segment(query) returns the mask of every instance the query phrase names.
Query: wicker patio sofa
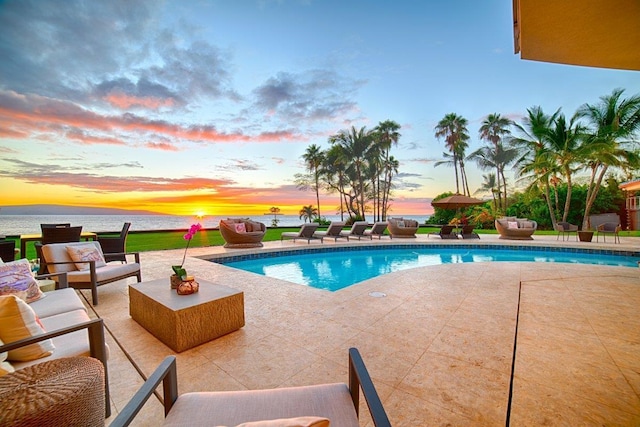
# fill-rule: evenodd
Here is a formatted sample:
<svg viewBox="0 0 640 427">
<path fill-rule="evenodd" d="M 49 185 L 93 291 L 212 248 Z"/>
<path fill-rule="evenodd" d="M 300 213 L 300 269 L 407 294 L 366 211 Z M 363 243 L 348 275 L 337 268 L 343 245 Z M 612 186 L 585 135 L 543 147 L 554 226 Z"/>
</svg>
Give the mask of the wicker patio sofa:
<svg viewBox="0 0 640 427">
<path fill-rule="evenodd" d="M 225 220 L 220 220 L 219 227 L 221 235 L 226 242 L 224 247 L 229 248 L 242 248 L 263 247 L 262 241 L 266 232 L 266 227 L 263 223 L 252 221 L 248 219 L 233 219 L 229 218 Z"/>
<path fill-rule="evenodd" d="M 520 240 L 533 240 L 532 236 L 535 232 L 537 228 L 537 222 L 535 221 L 524 218 L 508 217 L 503 217 L 505 218 L 495 219 L 495 225 L 496 229 L 500 235 L 499 239 Z"/>
<path fill-rule="evenodd" d="M 392 238 L 416 238 L 416 233 L 419 227 L 419 224 L 416 220 L 400 218 L 389 218 L 388 221 L 388 229 Z"/>
</svg>

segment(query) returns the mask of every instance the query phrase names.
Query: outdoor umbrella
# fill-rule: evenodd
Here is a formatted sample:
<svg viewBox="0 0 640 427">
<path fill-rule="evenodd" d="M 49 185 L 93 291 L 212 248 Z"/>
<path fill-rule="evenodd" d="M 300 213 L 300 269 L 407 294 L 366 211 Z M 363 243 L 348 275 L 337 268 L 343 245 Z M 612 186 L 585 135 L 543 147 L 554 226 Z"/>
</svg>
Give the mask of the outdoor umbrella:
<svg viewBox="0 0 640 427">
<path fill-rule="evenodd" d="M 458 209 L 462 208 L 481 204 L 485 203 L 485 201 L 478 199 L 459 194 L 454 194 L 454 195 L 446 197 L 437 201 L 431 201 L 432 206 L 444 209 Z"/>
<path fill-rule="evenodd" d="M 478 199 L 459 194 L 454 194 L 454 195 L 446 197 L 436 201 L 431 202 L 432 206 L 443 209 L 458 209 L 481 204 L 485 203 L 485 201 Z M 456 231 L 457 229 L 457 222 L 456 224 Z"/>
</svg>

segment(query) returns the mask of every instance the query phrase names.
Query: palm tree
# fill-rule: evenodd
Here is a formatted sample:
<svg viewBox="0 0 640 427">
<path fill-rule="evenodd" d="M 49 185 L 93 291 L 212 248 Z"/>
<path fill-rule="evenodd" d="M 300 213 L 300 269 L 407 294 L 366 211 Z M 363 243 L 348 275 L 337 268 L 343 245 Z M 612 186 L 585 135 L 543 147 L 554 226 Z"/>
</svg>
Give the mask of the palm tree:
<svg viewBox="0 0 640 427">
<path fill-rule="evenodd" d="M 320 216 L 320 203 L 319 198 L 320 182 L 320 176 L 319 169 L 323 161 L 324 154 L 321 150 L 319 146 L 312 144 L 307 149 L 305 153 L 302 157 L 304 160 L 308 171 L 313 174 L 314 179 L 314 183 L 315 183 L 313 187 L 316 193 L 318 216 Z"/>
<path fill-rule="evenodd" d="M 367 187 L 365 183 L 365 176 L 366 164 L 371 146 L 372 137 L 371 132 L 367 131 L 364 126 L 358 130 L 354 126 L 348 131 L 342 130 L 336 135 L 330 137 L 331 144 L 338 144 L 342 149 L 342 155 L 350 161 L 350 168 L 353 169 L 357 194 L 355 211 L 356 215 L 365 220 L 365 215 L 366 201 L 365 199 Z"/>
<path fill-rule="evenodd" d="M 449 112 L 442 120 L 440 120 L 435 128 L 435 134 L 436 138 L 444 138 L 446 146 L 453 156 L 453 164 L 455 172 L 456 186 L 456 192 L 460 194 L 460 189 L 459 166 L 463 179 L 462 185 L 465 192 L 464 178 L 465 179 L 463 158 L 465 151 L 468 146 L 469 135 L 467 128 L 467 120 L 461 116 Z M 469 195 L 468 190 L 464 193 Z M 437 166 L 439 162 L 434 165 Z"/>
<path fill-rule="evenodd" d="M 498 149 L 502 142 L 503 137 L 510 135 L 510 128 L 513 122 L 507 118 L 501 116 L 500 114 L 495 113 L 493 114 L 489 114 L 483 122 L 479 130 L 480 138 L 490 142 L 494 145 L 496 153 L 502 150 Z M 503 179 L 502 182 L 504 198 L 504 203 L 499 195 L 498 203 L 503 211 L 506 212 L 507 206 L 507 190 L 506 183 Z M 497 184 L 500 188 L 502 178 L 504 178 L 504 174 L 500 169 L 504 170 L 505 165 L 498 162 L 495 164 Z"/>
<path fill-rule="evenodd" d="M 583 148 L 583 160 L 590 171 L 582 229 L 586 231 L 589 227 L 589 214 L 595 200 L 604 177 L 610 167 L 632 168 L 638 166 L 638 156 L 637 152 L 625 149 L 634 139 L 640 128 L 640 94 L 627 99 L 622 98 L 624 89 L 614 89 L 611 95 L 601 97 L 599 103 L 594 105 L 586 104 L 578 109 L 577 115 L 589 122 L 590 130 Z"/>
<path fill-rule="evenodd" d="M 498 211 L 497 205 L 496 194 L 498 194 L 498 198 L 501 190 L 497 182 L 496 175 L 495 173 L 490 173 L 482 176 L 484 180 L 482 184 L 474 193 L 474 195 L 478 194 L 482 194 L 491 193 L 493 202 L 494 211 Z"/>
<path fill-rule="evenodd" d="M 540 185 L 544 194 L 552 223 L 555 225 L 557 221 L 554 208 L 552 203 L 550 179 L 557 175 L 557 165 L 548 157 L 543 140 L 545 134 L 560 113 L 560 109 L 550 116 L 543 112 L 542 107 L 536 106 L 527 110 L 528 115 L 521 124 L 514 124 L 520 135 L 509 138 L 509 142 L 520 152 L 520 157 L 516 159 L 515 165 L 518 175 L 530 178 L 532 185 Z"/>
<path fill-rule="evenodd" d="M 299 218 L 302 219 L 304 218 L 305 224 L 307 221 L 311 222 L 313 218 L 317 217 L 318 215 L 318 211 L 313 205 L 309 205 L 307 206 L 303 206 L 302 208 L 299 212 Z"/>
<path fill-rule="evenodd" d="M 377 219 L 385 220 L 391 188 L 391 175 L 393 172 L 393 168 L 389 168 L 390 160 L 390 150 L 393 145 L 397 145 L 401 134 L 398 132 L 401 126 L 393 120 L 387 120 L 386 121 L 380 122 L 374 130 L 376 136 L 375 140 L 380 147 L 382 153 L 383 175 L 382 201 L 379 205 L 381 212 Z"/>
</svg>

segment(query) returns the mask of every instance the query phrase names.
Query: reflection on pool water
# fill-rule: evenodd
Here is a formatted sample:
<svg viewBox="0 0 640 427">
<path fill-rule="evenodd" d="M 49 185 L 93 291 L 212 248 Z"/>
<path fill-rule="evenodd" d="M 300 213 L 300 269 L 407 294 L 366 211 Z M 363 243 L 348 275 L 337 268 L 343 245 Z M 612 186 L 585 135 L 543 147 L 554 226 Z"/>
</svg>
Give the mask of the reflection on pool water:
<svg viewBox="0 0 640 427">
<path fill-rule="evenodd" d="M 462 246 L 457 248 L 391 247 L 372 250 L 354 250 L 289 252 L 275 256 L 266 252 L 262 257 L 252 254 L 252 259 L 236 260 L 232 258 L 211 260 L 232 267 L 299 284 L 332 291 L 338 290 L 380 275 L 412 268 L 452 263 L 514 261 L 519 262 L 545 262 L 572 263 L 629 267 L 638 267 L 638 253 L 631 253 L 635 256 L 603 253 L 553 251 L 542 248 L 520 249 L 516 250 L 493 247 L 481 249 Z"/>
</svg>

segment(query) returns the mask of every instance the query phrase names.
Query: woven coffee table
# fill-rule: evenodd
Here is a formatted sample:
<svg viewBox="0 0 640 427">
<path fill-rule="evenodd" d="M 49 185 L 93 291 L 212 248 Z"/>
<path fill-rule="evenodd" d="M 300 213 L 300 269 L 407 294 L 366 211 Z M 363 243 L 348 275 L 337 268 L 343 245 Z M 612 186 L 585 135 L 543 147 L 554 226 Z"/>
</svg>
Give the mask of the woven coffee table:
<svg viewBox="0 0 640 427">
<path fill-rule="evenodd" d="M 199 292 L 189 295 L 178 295 L 175 289 L 170 289 L 170 278 L 162 279 L 129 285 L 130 316 L 153 335 L 176 352 L 184 351 L 239 329 L 245 325 L 244 310 L 244 293 L 226 286 L 197 279 L 199 286 Z"/>
<path fill-rule="evenodd" d="M 97 426 L 104 427 L 105 403 L 104 370 L 101 361 L 88 357 L 57 359 L 26 367 L 0 377 L 0 426 L 76 426 L 80 427 Z"/>
</svg>

